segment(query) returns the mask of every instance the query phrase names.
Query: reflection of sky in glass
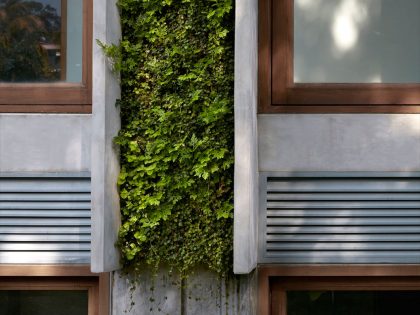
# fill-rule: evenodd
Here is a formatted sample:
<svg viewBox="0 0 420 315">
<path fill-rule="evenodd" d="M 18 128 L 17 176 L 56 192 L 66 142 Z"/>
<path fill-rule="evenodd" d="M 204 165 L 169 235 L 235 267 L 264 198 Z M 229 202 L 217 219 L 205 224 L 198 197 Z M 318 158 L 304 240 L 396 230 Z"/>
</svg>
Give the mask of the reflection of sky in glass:
<svg viewBox="0 0 420 315">
<path fill-rule="evenodd" d="M 420 27 L 420 0 L 397 1 L 393 0 L 294 0 L 294 81 L 300 83 L 304 82 L 313 83 L 420 83 L 420 42 L 418 38 Z"/>
<path fill-rule="evenodd" d="M 60 17 L 61 15 L 61 0 L 42 0 L 38 2 L 40 2 L 46 5 L 48 5 L 47 4 L 51 6 L 57 10 L 57 13 Z"/>
<path fill-rule="evenodd" d="M 35 2 L 38 2 L 43 4 L 44 5 L 49 5 L 54 8 L 56 9 L 58 17 L 59 16 L 61 16 L 61 0 L 35 0 Z M 0 3 L 6 2 L 6 0 L 0 0 Z M 34 1 L 32 0 L 23 0 L 26 1 Z"/>
</svg>

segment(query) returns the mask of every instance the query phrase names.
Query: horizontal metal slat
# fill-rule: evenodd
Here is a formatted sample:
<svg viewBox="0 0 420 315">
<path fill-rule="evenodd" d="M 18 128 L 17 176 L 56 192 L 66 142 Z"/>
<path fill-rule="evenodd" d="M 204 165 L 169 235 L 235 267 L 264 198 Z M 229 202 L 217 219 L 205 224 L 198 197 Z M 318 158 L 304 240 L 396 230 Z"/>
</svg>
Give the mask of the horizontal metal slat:
<svg viewBox="0 0 420 315">
<path fill-rule="evenodd" d="M 90 234 L 0 234 L 0 242 L 90 242 L 91 237 Z"/>
<path fill-rule="evenodd" d="M 317 252 L 293 251 L 287 252 L 267 252 L 266 255 L 265 262 L 270 263 L 278 262 L 283 263 L 350 263 L 357 263 L 361 264 L 368 263 L 392 263 L 415 264 L 420 263 L 420 253 L 415 251 L 319 251 Z"/>
<path fill-rule="evenodd" d="M 349 209 L 353 208 L 374 209 L 420 209 L 420 201 L 389 201 L 385 202 L 371 201 L 329 201 L 327 202 L 309 201 L 290 202 L 286 201 L 267 201 L 267 209 L 296 209 Z"/>
<path fill-rule="evenodd" d="M 40 251 L 30 252 L 26 251 L 20 252 L 15 252 L 5 251 L 0 253 L 0 264 L 25 264 L 29 263 L 36 264 L 81 264 L 85 264 L 90 263 L 90 251 L 69 251 L 57 252 L 59 251 L 51 252 L 38 252 Z"/>
<path fill-rule="evenodd" d="M 328 229 L 324 226 L 269 226 L 266 228 L 266 232 L 272 234 L 365 234 L 370 233 L 379 234 L 396 233 L 394 234 L 409 233 L 413 233 L 417 234 L 420 233 L 420 226 L 328 226 Z"/>
<path fill-rule="evenodd" d="M 262 185 L 262 219 L 259 227 L 263 229 L 261 247 L 261 262 L 272 263 L 420 263 L 420 176 L 408 177 L 412 174 L 389 173 L 390 177 L 377 173 L 368 178 L 370 173 L 350 173 L 321 173 L 295 173 L 287 177 L 271 175 L 267 177 L 266 185 Z"/>
<path fill-rule="evenodd" d="M 0 221 L 0 226 L 90 226 L 90 219 L 82 218 L 55 218 L 57 219 L 45 218 L 40 219 L 38 218 L 2 218 Z"/>
<path fill-rule="evenodd" d="M 369 218 L 371 217 L 363 218 L 330 218 L 314 218 L 310 217 L 308 218 L 267 218 L 267 225 L 269 226 L 273 225 L 284 226 L 292 225 L 290 226 L 301 226 L 305 225 L 318 226 L 327 226 L 325 227 L 334 226 L 364 226 L 368 225 L 377 226 L 402 226 L 406 225 L 411 226 L 420 226 L 420 218 L 416 217 L 408 218 L 392 217 L 394 218 Z"/>
<path fill-rule="evenodd" d="M 307 193 L 297 192 L 291 193 L 287 192 L 281 193 L 273 193 L 267 192 L 267 200 L 302 201 L 336 201 L 340 200 L 345 201 L 353 200 L 362 201 L 367 201 L 371 200 L 378 201 L 383 201 L 387 200 L 394 201 L 407 200 L 420 201 L 420 193 L 406 193 L 402 192 L 400 193 L 386 192 L 382 193 L 356 192 L 350 192 L 346 193 L 340 192 L 317 192 Z"/>
<path fill-rule="evenodd" d="M 65 201 L 69 202 L 78 201 L 83 201 L 90 202 L 91 198 L 90 193 L 0 193 L 0 202 L 7 201 L 9 202 L 14 201 L 20 202 L 27 201 L 35 202 L 46 201 Z"/>
<path fill-rule="evenodd" d="M 299 180 L 268 178 L 267 185 L 267 192 L 342 192 L 413 192 L 417 193 L 420 192 L 420 179 L 384 179 L 380 178 L 376 179 L 360 179 L 362 178 L 352 179 L 347 178 L 341 179 L 330 178 L 307 180 Z"/>
<path fill-rule="evenodd" d="M 50 209 L 54 210 L 65 209 L 83 209 L 90 210 L 91 207 L 90 202 L 33 202 L 27 201 L 29 202 L 0 202 L 0 210 L 5 209 L 10 210 L 14 209 L 18 210 L 20 209 L 24 210 L 39 209 L 46 210 Z"/>
<path fill-rule="evenodd" d="M 5 193 L 27 192 L 28 193 L 43 192 L 48 193 L 65 192 L 63 193 L 76 192 L 83 192 L 90 193 L 90 179 L 86 178 L 71 178 L 67 179 L 53 178 L 0 178 L 0 192 Z"/>
<path fill-rule="evenodd" d="M 91 226 L 0 226 L 0 234 L 91 234 Z"/>
<path fill-rule="evenodd" d="M 7 251 L 90 251 L 90 243 L 51 243 L 53 242 L 45 243 L 38 243 L 34 242 L 30 243 L 14 243 L 11 242 L 7 243 L 0 243 L 0 252 Z"/>
<path fill-rule="evenodd" d="M 329 217 L 327 218 L 336 217 L 403 217 L 420 217 L 420 209 L 397 209 L 399 210 L 391 209 L 337 209 L 319 210 L 309 209 L 301 210 L 299 209 L 295 210 L 281 209 L 273 210 L 269 209 L 267 212 L 267 217 L 293 217 L 297 218 L 316 217 Z"/>
<path fill-rule="evenodd" d="M 2 218 L 10 217 L 23 218 L 45 217 L 48 218 L 54 217 L 55 218 L 78 218 L 76 217 L 90 218 L 91 214 L 90 210 L 0 210 L 0 226 Z"/>
<path fill-rule="evenodd" d="M 9 263 L 13 264 L 26 263 L 50 263 L 54 264 L 63 263 L 67 264 L 82 263 L 90 263 L 91 215 L 91 208 L 90 179 L 88 175 L 64 174 L 56 173 L 50 176 L 37 175 L 21 177 L 17 175 L 0 176 L 0 263 Z"/>
<path fill-rule="evenodd" d="M 387 242 L 403 242 L 420 241 L 420 230 L 418 234 L 270 234 L 266 235 L 267 242 L 311 242 L 315 243 L 320 242 L 372 242 L 376 241 Z"/>
<path fill-rule="evenodd" d="M 326 243 L 320 242 L 315 243 L 313 242 L 300 242 L 290 243 L 286 242 L 282 243 L 267 243 L 267 247 L 266 247 L 268 251 L 323 251 L 327 250 L 342 251 L 355 250 L 376 251 L 380 250 L 415 251 L 420 251 L 420 239 L 416 242 L 338 242 L 330 242 Z"/>
</svg>

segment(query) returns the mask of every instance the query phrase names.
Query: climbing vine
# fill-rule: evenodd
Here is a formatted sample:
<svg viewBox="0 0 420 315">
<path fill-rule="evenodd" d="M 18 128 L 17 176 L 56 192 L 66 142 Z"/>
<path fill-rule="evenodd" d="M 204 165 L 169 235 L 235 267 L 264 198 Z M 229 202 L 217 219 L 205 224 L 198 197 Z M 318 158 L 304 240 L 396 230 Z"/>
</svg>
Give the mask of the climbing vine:
<svg viewBox="0 0 420 315">
<path fill-rule="evenodd" d="M 116 142 L 121 148 L 121 171 L 119 179 L 122 219 L 118 245 L 120 249 L 124 267 L 140 270 L 144 263 L 157 267 L 162 264 L 172 266 L 183 274 L 198 265 L 204 265 L 224 275 L 231 270 L 232 263 L 233 181 L 233 0 L 119 0 L 123 34 L 120 46 L 105 46 L 105 51 L 117 60 L 115 66 L 121 76 L 122 97 L 118 104 L 121 108 L 122 128 Z"/>
</svg>

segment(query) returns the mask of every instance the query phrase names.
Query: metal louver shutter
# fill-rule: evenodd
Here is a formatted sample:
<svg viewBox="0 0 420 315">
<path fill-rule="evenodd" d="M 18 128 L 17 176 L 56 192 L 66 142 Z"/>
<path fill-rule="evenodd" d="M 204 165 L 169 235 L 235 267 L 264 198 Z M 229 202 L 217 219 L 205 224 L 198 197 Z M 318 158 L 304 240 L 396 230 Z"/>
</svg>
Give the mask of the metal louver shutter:
<svg viewBox="0 0 420 315">
<path fill-rule="evenodd" d="M 24 175 L 1 174 L 0 179 L 0 264 L 39 263 L 90 263 L 90 235 L 91 231 L 90 178 L 88 174 L 76 174 Z"/>
<path fill-rule="evenodd" d="M 259 219 L 259 263 L 420 263 L 420 174 L 379 173 L 307 173 L 288 175 L 262 173 L 260 184 L 261 212 Z"/>
</svg>

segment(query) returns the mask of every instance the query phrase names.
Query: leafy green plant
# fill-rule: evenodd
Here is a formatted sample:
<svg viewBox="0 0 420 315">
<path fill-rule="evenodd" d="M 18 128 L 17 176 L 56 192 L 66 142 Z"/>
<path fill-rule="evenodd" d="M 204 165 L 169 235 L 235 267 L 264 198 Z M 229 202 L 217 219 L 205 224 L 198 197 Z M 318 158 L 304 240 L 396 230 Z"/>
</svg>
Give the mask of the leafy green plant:
<svg viewBox="0 0 420 315">
<path fill-rule="evenodd" d="M 119 103 L 122 115 L 122 129 L 116 140 L 120 147 L 122 168 L 119 180 L 122 217 L 123 222 L 119 235 L 119 244 L 124 267 L 139 270 L 144 262 L 156 267 L 162 264 L 168 264 L 183 273 L 198 265 L 205 265 L 223 275 L 230 271 L 232 264 L 233 176 L 233 0 L 120 0 L 123 37 L 119 49 L 114 46 L 105 47 L 105 51 L 116 60 L 113 66 L 121 73 L 122 98 Z"/>
</svg>

